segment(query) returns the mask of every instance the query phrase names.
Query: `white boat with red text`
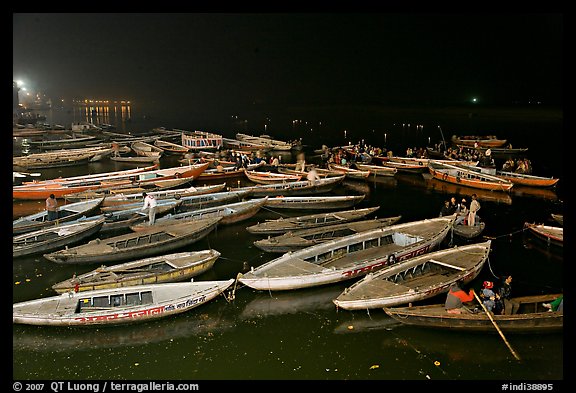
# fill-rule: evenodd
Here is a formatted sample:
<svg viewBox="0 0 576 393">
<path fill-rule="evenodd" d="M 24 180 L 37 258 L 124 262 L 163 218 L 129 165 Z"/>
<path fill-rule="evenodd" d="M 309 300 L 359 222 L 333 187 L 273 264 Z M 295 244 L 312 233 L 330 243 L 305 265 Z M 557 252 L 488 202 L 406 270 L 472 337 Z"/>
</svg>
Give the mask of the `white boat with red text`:
<svg viewBox="0 0 576 393">
<path fill-rule="evenodd" d="M 122 324 L 158 319 L 185 312 L 197 307 L 215 298 L 229 288 L 235 280 L 166 283 L 132 286 L 89 291 L 69 292 L 60 295 L 17 303 L 13 304 L 13 323 L 33 325 L 69 326 L 78 326 Z"/>
<path fill-rule="evenodd" d="M 250 270 L 238 278 L 239 282 L 254 289 L 261 290 L 291 290 L 335 283 L 359 277 L 401 261 L 427 253 L 436 249 L 445 238 L 452 227 L 456 216 L 445 216 L 437 218 L 420 220 L 362 232 L 340 238 L 296 251 L 286 253 L 279 257 Z"/>
</svg>

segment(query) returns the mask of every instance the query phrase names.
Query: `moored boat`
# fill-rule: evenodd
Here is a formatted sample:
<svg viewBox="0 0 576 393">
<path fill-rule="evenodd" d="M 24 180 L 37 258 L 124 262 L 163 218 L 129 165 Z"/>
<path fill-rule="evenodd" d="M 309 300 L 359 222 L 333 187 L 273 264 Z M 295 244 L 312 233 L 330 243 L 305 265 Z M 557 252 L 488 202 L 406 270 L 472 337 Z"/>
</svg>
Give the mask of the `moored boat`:
<svg viewBox="0 0 576 393">
<path fill-rule="evenodd" d="M 490 251 L 491 241 L 486 242 L 450 248 L 432 252 L 387 266 L 373 273 L 370 273 L 363 278 L 344 290 L 333 302 L 337 307 L 349 310 L 360 310 L 395 306 L 423 300 L 447 292 L 452 284 L 457 282 L 468 283 L 478 276 L 488 257 Z"/>
<path fill-rule="evenodd" d="M 360 209 L 314 214 L 302 216 L 282 218 L 274 220 L 270 220 L 247 227 L 247 231 L 254 234 L 267 235 L 276 235 L 299 230 L 315 228 L 330 225 L 348 223 L 365 217 L 373 213 L 381 207 L 379 206 Z"/>
<path fill-rule="evenodd" d="M 362 171 L 370 171 L 370 177 L 383 176 L 393 176 L 398 172 L 397 168 L 376 165 L 370 164 L 366 164 L 356 163 L 357 168 Z"/>
<path fill-rule="evenodd" d="M 468 169 L 462 166 L 452 165 L 431 160 L 428 165 L 429 172 L 434 178 L 442 181 L 485 190 L 500 191 L 508 191 L 515 185 L 511 181 L 495 176 Z"/>
<path fill-rule="evenodd" d="M 365 197 L 365 195 L 352 195 L 348 196 L 318 196 L 286 197 L 282 196 L 268 199 L 265 206 L 278 209 L 332 209 L 349 208 L 361 202 Z"/>
<path fill-rule="evenodd" d="M 174 155 L 181 155 L 186 154 L 189 150 L 186 146 L 180 145 L 167 141 L 159 139 L 158 139 L 154 141 L 154 145 L 159 148 L 163 150 L 165 154 Z"/>
<path fill-rule="evenodd" d="M 505 139 L 498 139 L 495 135 L 481 136 L 459 136 L 453 135 L 451 140 L 454 145 L 463 145 L 469 147 L 488 147 L 486 148 L 500 147 L 504 146 L 508 141 Z"/>
<path fill-rule="evenodd" d="M 263 198 L 255 199 L 221 205 L 173 214 L 169 214 L 156 220 L 154 227 L 170 226 L 175 223 L 194 223 L 196 220 L 206 218 L 219 218 L 222 225 L 226 225 L 242 221 L 253 217 L 266 203 L 267 197 Z M 136 232 L 147 230 L 146 224 L 136 224 L 129 227 Z"/>
<path fill-rule="evenodd" d="M 552 245 L 560 247 L 563 247 L 563 227 L 547 226 L 547 225 L 524 222 L 524 228 L 528 230 L 537 238 L 543 241 L 548 245 Z"/>
<path fill-rule="evenodd" d="M 44 253 L 54 251 L 64 247 L 74 245 L 98 232 L 104 223 L 104 217 L 93 221 L 67 223 L 60 225 L 52 226 L 35 231 L 25 233 L 13 237 L 13 257 L 18 257 Z"/>
<path fill-rule="evenodd" d="M 63 205 L 58 208 L 58 218 L 52 221 L 48 220 L 48 212 L 44 211 L 21 217 L 13 221 L 13 234 L 21 234 L 49 227 L 58 226 L 63 223 L 75 220 L 83 216 L 89 216 L 99 208 L 104 199 L 105 198 L 98 198 L 89 200 Z"/>
<path fill-rule="evenodd" d="M 469 331 L 498 333 L 492 321 L 493 319 L 495 323 L 504 334 L 523 333 L 537 333 L 558 332 L 563 330 L 563 311 L 550 311 L 541 304 L 549 303 L 560 296 L 560 294 L 550 294 L 512 298 L 520 304 L 517 314 L 507 315 L 491 315 L 492 319 L 487 316 L 485 312 L 453 314 L 446 311 L 444 304 L 438 304 L 407 307 L 385 307 L 384 311 L 391 317 L 405 325 L 418 326 L 439 329 L 448 329 L 452 331 Z"/>
<path fill-rule="evenodd" d="M 339 282 L 359 277 L 393 264 L 427 253 L 437 248 L 447 235 L 454 221 L 454 216 L 420 220 L 362 232 L 285 254 L 261 265 L 240 276 L 238 280 L 243 284 L 257 290 L 288 290 L 311 287 Z"/>
<path fill-rule="evenodd" d="M 364 180 L 368 178 L 371 174 L 370 170 L 362 170 L 349 167 L 349 166 L 333 164 L 329 164 L 329 169 L 333 171 L 338 172 L 345 175 L 348 179 Z"/>
<path fill-rule="evenodd" d="M 130 146 L 135 153 L 139 156 L 152 157 L 159 159 L 163 154 L 164 150 L 152 144 L 146 142 L 140 141 L 136 141 L 138 142 L 133 142 Z"/>
<path fill-rule="evenodd" d="M 552 187 L 556 186 L 559 180 L 558 178 L 538 176 L 528 174 L 524 174 L 512 172 L 502 171 L 496 171 L 496 176 L 510 181 L 515 184 L 523 186 L 536 187 Z"/>
<path fill-rule="evenodd" d="M 262 197 L 267 196 L 271 197 L 282 196 L 298 196 L 322 194 L 331 192 L 335 187 L 343 182 L 345 175 L 335 177 L 323 178 L 318 180 L 312 181 L 305 180 L 281 183 L 274 183 L 243 187 L 230 190 L 246 190 L 250 191 L 250 196 L 255 197 Z"/>
<path fill-rule="evenodd" d="M 204 304 L 220 295 L 234 283 L 234 279 L 227 280 L 153 284 L 88 291 L 84 291 L 77 293 L 66 293 L 50 297 L 21 302 L 13 304 L 13 323 L 17 324 L 63 326 L 79 326 L 121 324 L 158 319 L 185 312 Z"/>
<path fill-rule="evenodd" d="M 224 190 L 226 186 L 226 183 L 196 187 L 192 186 L 185 188 L 179 188 L 155 191 L 147 191 L 147 194 L 152 195 L 158 200 L 162 199 L 177 198 L 198 195 L 203 195 L 220 192 Z M 126 204 L 136 202 L 143 202 L 142 192 L 128 193 L 120 192 L 121 193 L 116 193 L 107 196 L 101 206 L 110 206 Z"/>
<path fill-rule="evenodd" d="M 270 252 L 283 253 L 297 250 L 308 247 L 338 238 L 369 230 L 386 227 L 395 224 L 400 220 L 401 216 L 387 218 L 348 222 L 293 231 L 265 239 L 261 239 L 254 242 L 255 246 L 265 251 Z"/>
<path fill-rule="evenodd" d="M 143 231 L 102 239 L 95 239 L 85 244 L 43 255 L 49 261 L 62 264 L 105 263 L 109 262 L 123 261 L 162 254 L 194 243 L 208 235 L 220 221 L 220 217 L 197 220 L 185 223 L 163 226 L 149 226 Z"/>
<path fill-rule="evenodd" d="M 51 288 L 59 293 L 106 289 L 139 285 L 153 284 L 188 280 L 211 269 L 221 254 L 215 249 L 206 249 L 208 250 L 179 252 L 135 260 L 115 265 L 105 266 L 103 265 L 91 271 L 54 284 Z"/>
<path fill-rule="evenodd" d="M 286 182 L 292 182 L 301 180 L 302 176 L 298 175 L 284 174 L 269 172 L 265 172 L 245 170 L 244 172 L 247 178 L 254 183 L 261 184 L 272 184 Z"/>
<path fill-rule="evenodd" d="M 477 215 L 475 225 L 468 225 L 461 223 L 453 226 L 453 230 L 455 235 L 459 236 L 466 239 L 470 239 L 478 237 L 484 230 L 486 226 L 485 222 L 483 221 L 478 222 L 479 217 Z"/>
<path fill-rule="evenodd" d="M 552 213 L 551 216 L 553 220 L 557 222 L 560 226 L 563 226 L 563 214 L 558 214 Z"/>
</svg>

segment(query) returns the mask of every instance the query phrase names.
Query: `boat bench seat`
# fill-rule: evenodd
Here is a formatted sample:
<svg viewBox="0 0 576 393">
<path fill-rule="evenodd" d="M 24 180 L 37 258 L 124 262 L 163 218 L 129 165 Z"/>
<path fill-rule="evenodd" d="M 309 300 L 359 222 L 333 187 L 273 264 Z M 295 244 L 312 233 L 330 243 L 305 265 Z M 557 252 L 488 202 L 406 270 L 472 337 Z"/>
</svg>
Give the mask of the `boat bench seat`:
<svg viewBox="0 0 576 393">
<path fill-rule="evenodd" d="M 377 259 L 386 257 L 390 254 L 405 248 L 405 247 L 392 243 L 378 247 L 374 247 L 358 251 L 327 260 L 321 265 L 324 267 L 340 269 L 357 265 L 364 264 L 367 259 Z"/>
</svg>

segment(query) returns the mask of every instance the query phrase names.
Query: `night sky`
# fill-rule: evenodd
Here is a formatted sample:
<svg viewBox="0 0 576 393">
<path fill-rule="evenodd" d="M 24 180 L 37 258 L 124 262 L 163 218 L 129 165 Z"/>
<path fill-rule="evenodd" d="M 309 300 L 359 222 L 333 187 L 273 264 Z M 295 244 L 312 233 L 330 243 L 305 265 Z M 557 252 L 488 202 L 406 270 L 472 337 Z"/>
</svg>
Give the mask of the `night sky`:
<svg viewBox="0 0 576 393">
<path fill-rule="evenodd" d="M 107 98 L 157 102 L 175 99 L 206 108 L 243 106 L 252 104 L 277 105 L 382 104 L 462 104 L 477 96 L 481 103 L 503 105 L 533 101 L 556 105 L 562 103 L 563 14 L 506 14 L 310 13 L 279 13 L 259 14 L 237 13 L 133 14 L 35 14 L 15 13 L 13 17 L 13 77 L 53 97 L 75 98 Z"/>
</svg>

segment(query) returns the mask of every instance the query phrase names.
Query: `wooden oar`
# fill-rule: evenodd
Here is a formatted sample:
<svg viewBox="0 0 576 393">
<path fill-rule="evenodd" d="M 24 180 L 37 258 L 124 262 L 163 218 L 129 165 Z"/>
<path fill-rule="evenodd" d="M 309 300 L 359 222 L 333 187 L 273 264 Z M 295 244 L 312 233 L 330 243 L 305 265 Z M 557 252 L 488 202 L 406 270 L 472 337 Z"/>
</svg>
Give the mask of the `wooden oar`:
<svg viewBox="0 0 576 393">
<path fill-rule="evenodd" d="M 511 346 L 505 337 L 503 333 L 493 318 L 490 312 L 485 306 L 482 301 L 478 296 L 474 290 L 474 295 L 477 300 L 480 304 L 486 314 L 489 318 L 496 329 L 511 352 L 517 360 L 521 360 L 520 358 Z"/>
</svg>

